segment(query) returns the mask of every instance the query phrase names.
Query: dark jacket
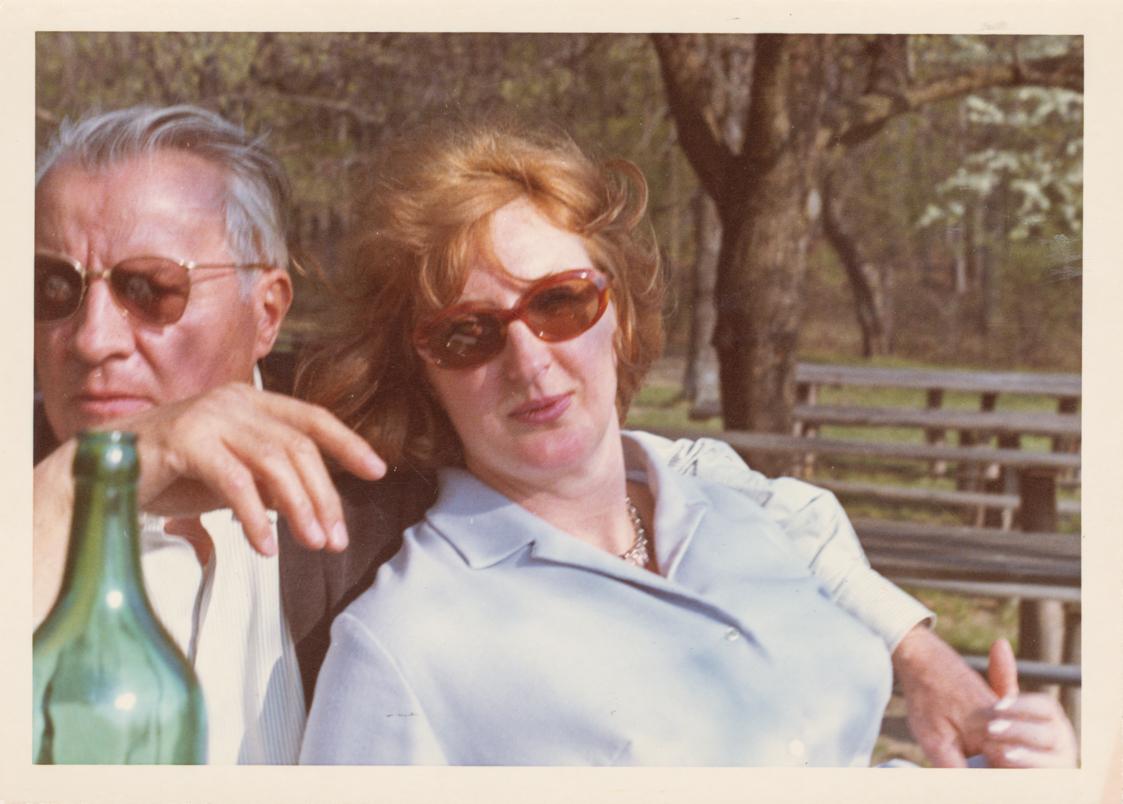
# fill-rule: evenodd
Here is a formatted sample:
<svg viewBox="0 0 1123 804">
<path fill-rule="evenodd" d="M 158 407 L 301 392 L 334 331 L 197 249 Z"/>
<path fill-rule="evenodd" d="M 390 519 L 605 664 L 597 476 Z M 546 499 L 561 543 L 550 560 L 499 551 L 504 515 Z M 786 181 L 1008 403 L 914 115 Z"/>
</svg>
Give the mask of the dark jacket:
<svg viewBox="0 0 1123 804">
<path fill-rule="evenodd" d="M 304 549 L 294 541 L 285 521 L 280 519 L 279 532 L 280 582 L 283 609 L 294 641 L 303 682 L 306 705 L 310 706 L 317 676 L 329 645 L 331 622 L 347 605 L 370 586 L 379 567 L 399 550 L 403 530 L 418 521 L 435 499 L 436 485 L 414 474 L 392 473 L 381 481 L 369 482 L 348 475 L 335 479 L 341 496 L 350 540 L 347 550 L 339 554 Z"/>
</svg>

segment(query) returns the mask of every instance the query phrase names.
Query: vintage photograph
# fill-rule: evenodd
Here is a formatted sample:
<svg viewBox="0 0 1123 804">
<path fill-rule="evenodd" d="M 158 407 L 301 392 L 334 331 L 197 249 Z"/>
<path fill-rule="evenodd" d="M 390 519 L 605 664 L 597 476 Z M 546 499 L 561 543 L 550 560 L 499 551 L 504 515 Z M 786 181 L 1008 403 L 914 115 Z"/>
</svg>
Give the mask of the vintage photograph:
<svg viewBox="0 0 1123 804">
<path fill-rule="evenodd" d="M 342 32 L 37 30 L 34 34 L 34 272 L 31 718 L 22 743 L 32 765 L 369 766 L 704 769 L 868 768 L 875 788 L 902 771 L 969 785 L 1086 768 L 1086 649 L 1086 628 L 1085 474 L 1085 36 L 1076 33 L 881 33 Z"/>
</svg>

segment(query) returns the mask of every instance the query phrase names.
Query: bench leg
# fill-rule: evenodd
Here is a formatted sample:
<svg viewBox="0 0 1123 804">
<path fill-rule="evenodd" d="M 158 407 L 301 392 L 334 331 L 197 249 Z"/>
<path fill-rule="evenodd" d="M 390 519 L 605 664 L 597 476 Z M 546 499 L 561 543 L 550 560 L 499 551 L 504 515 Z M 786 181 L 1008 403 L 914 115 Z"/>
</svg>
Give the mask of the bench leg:
<svg viewBox="0 0 1123 804">
<path fill-rule="evenodd" d="M 1081 610 L 1079 606 L 1070 604 L 1066 607 L 1065 642 L 1064 659 L 1066 663 L 1081 664 Z M 1080 735 L 1081 703 L 1081 688 L 1077 686 L 1063 688 L 1061 701 L 1072 722 L 1077 734 Z"/>
<path fill-rule="evenodd" d="M 1023 601 L 1019 605 L 1019 652 L 1022 657 L 1057 664 L 1062 662 L 1065 649 L 1065 617 L 1064 604 L 1058 600 Z M 1020 495 L 1020 523 L 1023 531 L 1052 532 L 1057 526 L 1055 473 L 1050 470 L 1027 469 L 1017 473 L 1007 471 L 1007 477 L 1017 482 Z M 1036 689 L 1058 695 L 1059 685 L 1035 685 Z"/>
<path fill-rule="evenodd" d="M 1064 605 L 1061 601 L 1051 600 L 1022 600 L 1019 606 L 1019 657 L 1054 664 L 1061 664 L 1065 653 L 1065 616 Z M 1052 684 L 1028 683 L 1024 685 L 1024 690 L 1045 692 L 1056 697 L 1059 691 L 1059 685 Z"/>
<path fill-rule="evenodd" d="M 943 390 L 938 388 L 927 389 L 926 396 L 926 408 L 930 410 L 937 410 L 942 407 L 943 395 Z M 946 434 L 944 430 L 935 428 L 925 429 L 925 442 L 930 445 L 943 444 L 946 440 Z M 944 477 L 947 473 L 947 462 L 942 460 L 930 461 L 930 473 L 936 477 Z"/>
</svg>

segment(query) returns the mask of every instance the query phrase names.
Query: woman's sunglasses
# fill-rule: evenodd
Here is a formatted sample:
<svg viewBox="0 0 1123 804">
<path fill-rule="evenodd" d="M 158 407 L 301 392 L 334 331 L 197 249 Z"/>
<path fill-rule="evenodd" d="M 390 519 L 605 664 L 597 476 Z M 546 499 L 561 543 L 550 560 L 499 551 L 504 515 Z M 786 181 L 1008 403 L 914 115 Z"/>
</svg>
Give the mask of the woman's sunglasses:
<svg viewBox="0 0 1123 804">
<path fill-rule="evenodd" d="M 269 268 L 263 264 L 223 263 L 205 264 L 146 256 L 128 258 L 107 269 L 93 271 L 70 257 L 38 251 L 35 255 L 35 322 L 53 322 L 67 319 L 79 310 L 90 281 L 99 277 L 104 277 L 117 304 L 131 316 L 146 324 L 159 327 L 175 323 L 181 318 L 186 308 L 191 286 L 190 272 L 199 269 L 222 268 Z"/>
<path fill-rule="evenodd" d="M 484 364 L 499 354 L 505 346 L 508 325 L 516 319 L 521 320 L 541 341 L 560 342 L 575 338 L 595 325 L 607 307 L 609 292 L 609 278 L 591 269 L 580 269 L 549 275 L 532 284 L 520 297 L 514 307 L 506 310 L 482 307 L 467 303 L 447 308 L 416 328 L 413 341 L 421 356 L 438 367 L 450 369 L 468 369 Z"/>
</svg>

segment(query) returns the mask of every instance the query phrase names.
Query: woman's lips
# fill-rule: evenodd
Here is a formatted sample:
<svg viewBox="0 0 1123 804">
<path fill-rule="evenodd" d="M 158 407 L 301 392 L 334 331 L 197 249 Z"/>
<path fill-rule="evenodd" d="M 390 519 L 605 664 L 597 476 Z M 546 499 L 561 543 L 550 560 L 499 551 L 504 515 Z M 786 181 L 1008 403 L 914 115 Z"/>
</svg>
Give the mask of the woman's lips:
<svg viewBox="0 0 1123 804">
<path fill-rule="evenodd" d="M 533 399 L 519 405 L 508 414 L 512 418 L 521 423 L 535 425 L 547 424 L 555 421 L 561 417 L 569 407 L 572 397 L 571 393 Z"/>
</svg>

